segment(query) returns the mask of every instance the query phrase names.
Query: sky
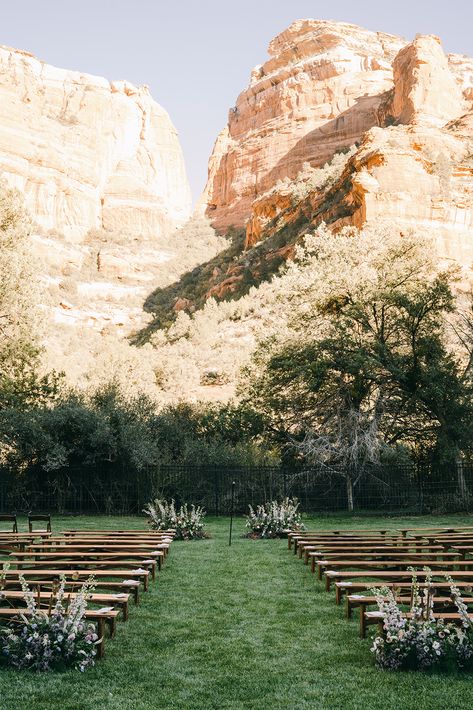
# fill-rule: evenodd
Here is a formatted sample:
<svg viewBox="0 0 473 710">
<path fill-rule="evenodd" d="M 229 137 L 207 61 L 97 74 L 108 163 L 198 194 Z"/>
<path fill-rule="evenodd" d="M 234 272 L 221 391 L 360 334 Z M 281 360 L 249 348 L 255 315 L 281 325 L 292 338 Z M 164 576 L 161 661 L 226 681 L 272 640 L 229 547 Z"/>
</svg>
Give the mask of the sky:
<svg viewBox="0 0 473 710">
<path fill-rule="evenodd" d="M 153 96 L 168 112 L 179 133 L 194 199 L 197 199 L 205 184 L 207 173 L 207 162 L 217 135 L 226 124 L 228 109 L 235 104 L 237 95 L 247 86 L 252 67 L 265 61 L 270 40 L 296 19 L 311 18 L 343 21 L 413 39 L 417 33 L 440 35 L 445 51 L 473 55 L 473 3 L 467 0 L 392 0 L 388 2 L 381 0 L 334 0 L 327 2 L 312 0 L 195 0 L 13 0 L 0 0 L 0 43 L 29 51 L 50 64 L 114 79 L 126 79 L 135 84 L 148 84 Z"/>
</svg>

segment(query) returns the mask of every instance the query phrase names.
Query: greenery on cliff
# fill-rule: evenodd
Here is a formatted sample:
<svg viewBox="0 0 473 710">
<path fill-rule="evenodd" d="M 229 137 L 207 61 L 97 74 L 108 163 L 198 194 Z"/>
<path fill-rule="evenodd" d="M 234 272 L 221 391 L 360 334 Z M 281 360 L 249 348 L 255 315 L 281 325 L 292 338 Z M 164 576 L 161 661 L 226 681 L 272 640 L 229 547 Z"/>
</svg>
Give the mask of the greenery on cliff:
<svg viewBox="0 0 473 710">
<path fill-rule="evenodd" d="M 135 368 L 145 364 L 155 381 L 155 389 L 124 387 L 113 368 L 104 373 L 101 385 L 88 391 L 71 389 L 59 373 L 45 371 L 41 356 L 40 314 L 41 290 L 27 247 L 28 221 L 16 192 L 4 191 L 0 205 L 3 339 L 1 353 L 0 404 L 0 463 L 9 470 L 59 475 L 70 469 L 111 464 L 125 476 L 163 463 L 249 465 L 284 462 L 341 463 L 349 471 L 377 461 L 431 456 L 447 462 L 470 456 L 473 450 L 472 413 L 473 319 L 469 299 L 455 288 L 456 271 L 440 269 L 429 239 L 413 233 L 400 237 L 394 224 L 378 225 L 361 232 L 347 227 L 334 236 L 325 225 L 305 237 L 279 273 L 238 300 L 218 303 L 210 298 L 195 314 L 180 312 L 172 326 L 153 335 L 152 343 L 142 350 L 126 346 L 136 354 Z M 205 404 L 189 400 L 192 388 L 224 388 L 227 383 L 232 394 L 225 403 Z M 215 367 L 202 373 L 202 362 L 213 362 Z"/>
</svg>

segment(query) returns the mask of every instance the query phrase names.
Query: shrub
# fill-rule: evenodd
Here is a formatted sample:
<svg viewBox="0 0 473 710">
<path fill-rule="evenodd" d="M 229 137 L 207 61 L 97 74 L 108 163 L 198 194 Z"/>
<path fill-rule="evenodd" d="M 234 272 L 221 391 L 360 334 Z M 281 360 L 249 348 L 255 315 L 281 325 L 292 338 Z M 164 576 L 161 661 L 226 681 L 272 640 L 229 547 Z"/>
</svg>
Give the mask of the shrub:
<svg viewBox="0 0 473 710">
<path fill-rule="evenodd" d="M 299 504 L 297 500 L 286 497 L 281 502 L 275 501 L 267 502 L 263 505 L 258 505 L 255 511 L 250 504 L 249 508 L 250 512 L 247 518 L 246 527 L 250 529 L 249 536 L 255 537 L 268 538 L 282 537 L 286 536 L 288 531 L 296 531 L 304 529 L 301 519 L 301 515 L 298 511 Z"/>
<path fill-rule="evenodd" d="M 96 646 L 99 642 L 95 626 L 84 621 L 84 616 L 87 606 L 87 596 L 93 588 L 93 581 L 90 577 L 71 601 L 65 599 L 65 578 L 62 577 L 56 595 L 48 610 L 40 609 L 37 605 L 34 593 L 28 586 L 24 577 L 19 577 L 27 606 L 28 616 L 22 614 L 20 623 L 14 622 L 0 632 L 0 646 L 4 660 L 10 665 L 20 670 L 49 671 L 71 667 L 82 672 L 93 665 L 96 654 Z"/>
<path fill-rule="evenodd" d="M 425 670 L 438 667 L 451 668 L 457 667 L 463 668 L 472 664 L 473 658 L 473 624 L 469 617 L 467 608 L 461 597 L 460 592 L 450 577 L 446 575 L 452 598 L 461 617 L 461 626 L 446 623 L 441 619 L 435 619 L 433 615 L 433 588 L 430 575 L 426 579 L 426 585 L 421 597 L 414 569 L 413 575 L 411 615 L 408 619 L 398 605 L 393 589 L 385 588 L 375 590 L 378 606 L 384 617 L 383 629 L 384 633 L 375 637 L 372 648 L 378 668 L 388 670 Z"/>
<path fill-rule="evenodd" d="M 169 502 L 164 500 L 155 499 L 153 502 L 148 503 L 147 507 L 143 510 L 148 516 L 148 523 L 153 529 L 160 530 L 166 530 L 172 528 L 176 531 L 175 539 L 187 540 L 203 538 L 207 537 L 204 527 L 203 519 L 206 514 L 202 507 L 193 505 L 183 504 L 177 511 L 174 499 Z"/>
</svg>

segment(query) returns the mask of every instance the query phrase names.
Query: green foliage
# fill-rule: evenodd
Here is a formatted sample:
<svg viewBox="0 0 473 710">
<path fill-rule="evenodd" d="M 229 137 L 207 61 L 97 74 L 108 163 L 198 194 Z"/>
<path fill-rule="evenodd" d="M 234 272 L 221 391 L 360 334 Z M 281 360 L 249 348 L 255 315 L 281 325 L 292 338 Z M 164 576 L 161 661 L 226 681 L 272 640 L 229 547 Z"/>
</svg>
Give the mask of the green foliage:
<svg viewBox="0 0 473 710">
<path fill-rule="evenodd" d="M 223 280 L 230 266 L 236 262 L 243 251 L 244 241 L 244 231 L 230 229 L 227 235 L 228 239 L 226 247 L 210 260 L 183 274 L 178 281 L 169 286 L 154 291 L 146 300 L 144 306 L 145 310 L 153 314 L 153 323 L 141 333 L 137 334 L 134 340 L 138 343 L 146 342 L 152 332 L 157 328 L 169 327 L 174 321 L 177 315 L 174 306 L 179 298 L 189 303 L 188 308 L 191 312 L 203 306 L 207 298 L 207 293 L 210 287 L 216 283 L 216 277 Z"/>
<path fill-rule="evenodd" d="M 32 407 L 11 407 L 0 410 L 0 448 L 3 466 L 15 472 L 21 472 L 26 486 L 29 476 L 33 476 L 31 485 L 45 486 L 47 481 L 60 488 L 65 485 L 66 473 L 77 480 L 106 470 L 115 480 L 127 480 L 142 471 L 147 471 L 165 464 L 234 465 L 257 465 L 271 461 L 271 452 L 267 452 L 261 437 L 263 427 L 260 417 L 250 409 L 235 405 L 221 406 L 179 405 L 158 411 L 154 402 L 145 396 L 125 397 L 116 384 L 112 383 L 89 395 L 72 391 L 62 391 L 55 398 Z"/>
<path fill-rule="evenodd" d="M 406 445 L 413 451 L 418 448 L 427 449 L 452 459 L 471 444 L 472 393 L 459 362 L 448 350 L 445 337 L 445 316 L 454 310 L 453 273 L 436 271 L 420 239 L 396 237 L 394 232 L 358 234 L 351 230 L 338 236 L 318 234 L 316 239 L 309 238 L 289 269 L 292 273 L 293 293 L 286 303 L 291 310 L 291 327 L 284 341 L 271 339 L 264 341 L 245 374 L 248 383 L 241 386 L 246 398 L 269 423 L 268 430 L 274 438 L 313 462 L 339 463 L 357 469 L 365 462 L 378 461 L 382 446 Z"/>
<path fill-rule="evenodd" d="M 160 462 L 165 463 L 212 465 L 227 465 L 232 466 L 261 465 L 274 462 L 275 454 L 266 447 L 262 436 L 263 423 L 261 418 L 250 406 L 231 404 L 225 405 L 206 405 L 202 404 L 192 405 L 183 403 L 178 405 L 166 407 L 156 418 L 154 424 L 154 435 L 160 451 Z"/>
<path fill-rule="evenodd" d="M 50 386 L 35 373 L 39 358 L 40 306 L 42 297 L 36 263 L 31 254 L 31 246 L 29 242 L 31 223 L 19 193 L 0 183 L 0 408 L 2 399 L 11 400 L 28 398 L 28 387 L 34 392 Z"/>
</svg>

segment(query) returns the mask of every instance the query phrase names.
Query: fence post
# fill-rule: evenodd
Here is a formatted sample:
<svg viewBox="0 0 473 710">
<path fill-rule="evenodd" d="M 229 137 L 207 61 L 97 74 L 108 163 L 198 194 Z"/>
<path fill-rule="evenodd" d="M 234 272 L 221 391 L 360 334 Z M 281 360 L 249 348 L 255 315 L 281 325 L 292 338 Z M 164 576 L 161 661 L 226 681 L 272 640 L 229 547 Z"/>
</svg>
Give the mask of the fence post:
<svg viewBox="0 0 473 710">
<path fill-rule="evenodd" d="M 461 503 L 467 510 L 468 506 L 468 494 L 464 472 L 463 467 L 463 461 L 460 459 L 456 459 L 456 468 L 457 482 Z"/>
<path fill-rule="evenodd" d="M 420 464 L 417 464 L 417 472 L 418 494 L 418 506 L 419 514 L 423 515 L 423 487 L 422 472 L 422 468 Z"/>
<path fill-rule="evenodd" d="M 214 483 L 215 505 L 215 513 L 216 517 L 219 517 L 219 497 L 218 472 L 218 468 L 214 466 Z"/>
<path fill-rule="evenodd" d="M 231 491 L 231 517 L 230 521 L 229 542 L 229 546 L 231 546 L 232 542 L 233 516 L 234 518 L 234 496 L 236 483 L 233 479 L 231 486 L 232 486 Z"/>
</svg>

